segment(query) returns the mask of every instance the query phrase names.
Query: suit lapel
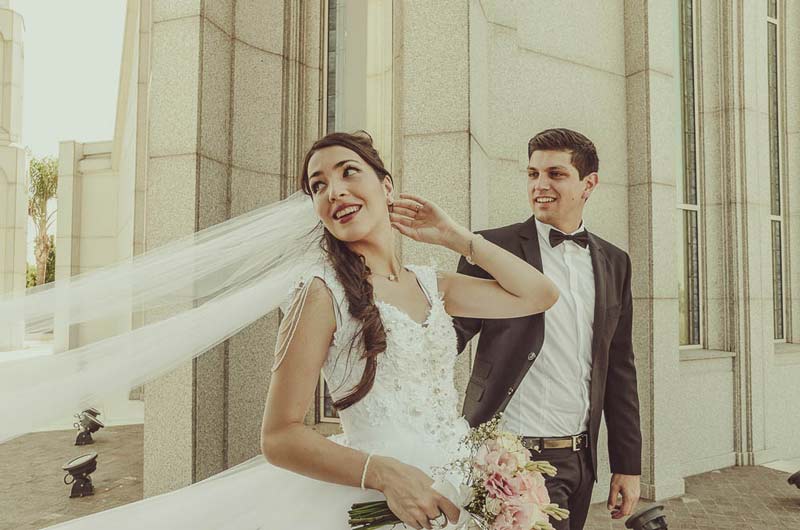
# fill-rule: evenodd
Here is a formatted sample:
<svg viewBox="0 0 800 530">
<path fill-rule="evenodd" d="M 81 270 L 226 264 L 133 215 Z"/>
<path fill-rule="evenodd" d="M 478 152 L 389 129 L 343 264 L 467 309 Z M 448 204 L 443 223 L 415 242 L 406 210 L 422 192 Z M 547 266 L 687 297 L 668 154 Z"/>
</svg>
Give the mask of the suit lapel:
<svg viewBox="0 0 800 530">
<path fill-rule="evenodd" d="M 594 318 L 593 322 L 592 345 L 592 355 L 593 365 L 597 366 L 597 357 L 599 353 L 599 344 L 604 328 L 605 313 L 607 305 L 606 300 L 606 287 L 608 283 L 609 267 L 608 260 L 596 237 L 591 233 L 589 233 L 589 246 L 593 270 L 595 290 Z"/>
<path fill-rule="evenodd" d="M 527 262 L 531 264 L 541 272 L 543 272 L 543 267 L 536 226 L 534 217 L 533 216 L 520 225 L 519 232 L 521 246 L 523 251 L 523 255 Z"/>
</svg>

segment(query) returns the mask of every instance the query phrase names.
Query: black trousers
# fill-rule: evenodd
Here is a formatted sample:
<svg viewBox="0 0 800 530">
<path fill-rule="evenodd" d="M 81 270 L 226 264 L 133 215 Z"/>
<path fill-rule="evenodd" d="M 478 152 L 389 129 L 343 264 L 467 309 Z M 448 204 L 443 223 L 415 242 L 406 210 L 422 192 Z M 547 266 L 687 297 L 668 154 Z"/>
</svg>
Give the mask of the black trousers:
<svg viewBox="0 0 800 530">
<path fill-rule="evenodd" d="M 570 511 L 570 517 L 563 521 L 556 521 L 551 518 L 551 524 L 558 530 L 582 530 L 586 521 L 593 490 L 594 480 L 591 464 L 591 453 L 587 450 L 573 452 L 570 448 L 565 449 L 545 449 L 540 453 L 532 451 L 533 460 L 546 460 L 557 468 L 557 475 L 553 477 L 545 476 L 545 483 L 552 502 Z"/>
</svg>

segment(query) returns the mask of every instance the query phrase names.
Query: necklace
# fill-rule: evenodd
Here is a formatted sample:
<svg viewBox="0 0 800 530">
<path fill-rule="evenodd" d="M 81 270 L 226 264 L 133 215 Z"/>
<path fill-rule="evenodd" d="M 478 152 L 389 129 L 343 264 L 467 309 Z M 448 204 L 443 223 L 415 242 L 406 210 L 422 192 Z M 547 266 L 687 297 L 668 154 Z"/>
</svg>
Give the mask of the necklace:
<svg viewBox="0 0 800 530">
<path fill-rule="evenodd" d="M 371 272 L 369 273 L 373 276 L 376 276 L 384 278 L 391 282 L 395 282 L 399 281 L 399 279 L 397 275 L 393 274 L 382 274 Z"/>
</svg>

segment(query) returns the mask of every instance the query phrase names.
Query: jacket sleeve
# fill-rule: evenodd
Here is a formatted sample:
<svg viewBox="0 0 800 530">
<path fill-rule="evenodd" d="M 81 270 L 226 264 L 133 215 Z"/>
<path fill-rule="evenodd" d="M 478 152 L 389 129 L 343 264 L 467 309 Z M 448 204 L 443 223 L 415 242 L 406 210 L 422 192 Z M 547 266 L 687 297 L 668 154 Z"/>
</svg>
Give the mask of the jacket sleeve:
<svg viewBox="0 0 800 530">
<path fill-rule="evenodd" d="M 636 372 L 632 344 L 632 300 L 630 287 L 631 275 L 631 258 L 626 254 L 626 268 L 619 319 L 609 347 L 609 360 L 604 405 L 604 413 L 608 430 L 610 467 L 612 473 L 631 475 L 640 475 L 642 447 Z"/>
</svg>

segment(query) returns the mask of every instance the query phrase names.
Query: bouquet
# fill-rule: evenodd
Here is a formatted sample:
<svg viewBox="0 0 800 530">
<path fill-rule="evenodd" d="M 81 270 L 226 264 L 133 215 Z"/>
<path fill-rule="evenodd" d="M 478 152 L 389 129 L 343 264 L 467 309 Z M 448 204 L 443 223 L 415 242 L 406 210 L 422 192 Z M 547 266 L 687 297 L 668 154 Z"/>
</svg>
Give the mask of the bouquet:
<svg viewBox="0 0 800 530">
<path fill-rule="evenodd" d="M 464 509 L 480 528 L 487 530 L 554 530 L 548 519 L 564 520 L 570 512 L 550 502 L 543 475 L 555 476 L 557 469 L 546 461 L 532 461 L 529 452 L 522 444 L 520 437 L 499 429 L 499 417 L 472 430 L 463 442 L 467 449 L 466 456 L 434 471 L 435 476 L 455 472 L 466 479 L 466 483 L 456 488 L 445 480 L 439 479 L 432 486 Z M 386 500 L 354 504 L 349 512 L 349 522 L 353 530 L 369 530 L 400 524 L 400 520 L 390 511 Z"/>
</svg>

